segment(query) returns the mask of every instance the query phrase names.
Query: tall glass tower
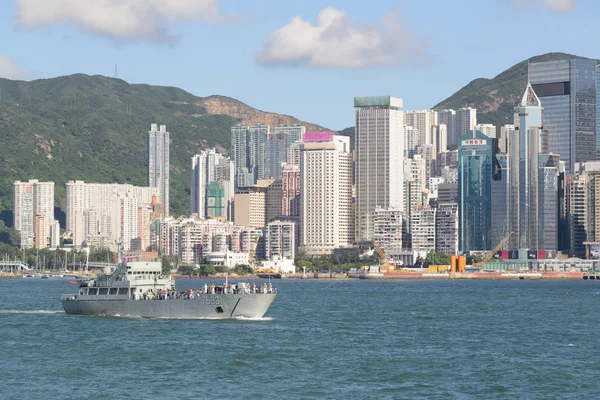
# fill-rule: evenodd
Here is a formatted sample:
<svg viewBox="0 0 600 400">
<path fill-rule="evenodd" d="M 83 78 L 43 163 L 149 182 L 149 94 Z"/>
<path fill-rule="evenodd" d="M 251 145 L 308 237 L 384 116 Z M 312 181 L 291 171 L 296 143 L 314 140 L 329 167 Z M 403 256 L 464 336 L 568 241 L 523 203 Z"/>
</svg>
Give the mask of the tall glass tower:
<svg viewBox="0 0 600 400">
<path fill-rule="evenodd" d="M 565 166 L 567 173 L 573 173 L 575 163 L 596 159 L 596 106 L 597 98 L 596 79 L 597 73 L 595 60 L 579 59 L 564 59 L 566 60 L 549 61 L 529 64 L 529 80 L 544 109 L 543 120 L 543 128 L 549 131 L 550 147 L 550 153 L 559 154 L 561 160 L 565 161 Z"/>
<path fill-rule="evenodd" d="M 459 213 L 459 252 L 478 250 L 490 250 L 492 245 L 491 240 L 492 235 L 491 228 L 491 191 L 493 175 L 494 156 L 493 151 L 493 139 L 478 131 L 471 131 L 459 139 L 458 154 L 458 191 Z"/>
</svg>

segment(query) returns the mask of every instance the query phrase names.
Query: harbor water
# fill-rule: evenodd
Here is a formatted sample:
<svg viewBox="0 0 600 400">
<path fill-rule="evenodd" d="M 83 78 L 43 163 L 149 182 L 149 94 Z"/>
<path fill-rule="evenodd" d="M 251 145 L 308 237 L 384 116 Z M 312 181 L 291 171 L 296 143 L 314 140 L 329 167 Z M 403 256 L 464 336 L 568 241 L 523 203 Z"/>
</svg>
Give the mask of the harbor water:
<svg viewBox="0 0 600 400">
<path fill-rule="evenodd" d="M 196 398 L 335 399 L 558 398 L 597 399 L 600 370 L 599 322 L 600 281 L 416 281 L 300 280 L 272 281 L 279 294 L 264 318 L 257 320 L 183 320 L 93 317 L 65 315 L 59 300 L 61 294 L 77 291 L 68 279 L 36 279 L 0 280 L 0 398 L 5 399 L 43 398 L 52 399 L 137 399 Z M 185 279 L 176 281 L 180 289 L 204 286 L 205 280 Z"/>
</svg>

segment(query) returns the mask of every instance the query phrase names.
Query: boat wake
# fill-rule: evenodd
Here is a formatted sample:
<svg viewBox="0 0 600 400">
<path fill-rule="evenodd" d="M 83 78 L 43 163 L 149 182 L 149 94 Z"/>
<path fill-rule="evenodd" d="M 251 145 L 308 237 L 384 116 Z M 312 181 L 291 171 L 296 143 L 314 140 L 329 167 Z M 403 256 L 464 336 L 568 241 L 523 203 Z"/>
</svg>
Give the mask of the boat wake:
<svg viewBox="0 0 600 400">
<path fill-rule="evenodd" d="M 270 317 L 252 318 L 246 317 L 241 316 L 239 317 L 232 318 L 236 320 L 251 321 L 272 321 L 273 319 L 274 318 Z"/>
<path fill-rule="evenodd" d="M 60 310 L 0 310 L 0 314 L 53 314 L 64 313 L 64 311 Z"/>
</svg>

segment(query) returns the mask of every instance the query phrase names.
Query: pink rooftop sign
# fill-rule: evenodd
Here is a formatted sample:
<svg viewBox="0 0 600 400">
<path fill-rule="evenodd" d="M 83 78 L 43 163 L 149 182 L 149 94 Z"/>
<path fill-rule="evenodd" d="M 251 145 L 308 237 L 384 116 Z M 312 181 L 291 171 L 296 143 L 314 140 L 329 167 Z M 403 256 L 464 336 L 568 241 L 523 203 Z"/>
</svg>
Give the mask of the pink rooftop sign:
<svg viewBox="0 0 600 400">
<path fill-rule="evenodd" d="M 302 142 L 308 143 L 313 142 L 328 142 L 333 140 L 334 132 L 307 132 L 303 135 L 302 140 Z"/>
</svg>

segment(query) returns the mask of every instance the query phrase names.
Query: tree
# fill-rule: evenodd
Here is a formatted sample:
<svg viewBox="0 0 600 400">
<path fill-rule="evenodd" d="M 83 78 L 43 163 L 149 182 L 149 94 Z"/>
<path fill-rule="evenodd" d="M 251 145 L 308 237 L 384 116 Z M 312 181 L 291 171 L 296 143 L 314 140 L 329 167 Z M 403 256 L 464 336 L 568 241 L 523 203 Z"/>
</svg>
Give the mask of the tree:
<svg viewBox="0 0 600 400">
<path fill-rule="evenodd" d="M 193 265 L 180 265 L 177 272 L 183 275 L 193 275 L 195 272 L 197 268 Z"/>
<path fill-rule="evenodd" d="M 252 268 L 248 265 L 241 264 L 237 264 L 234 268 L 231 269 L 231 272 L 238 275 L 246 275 L 253 272 Z"/>
</svg>

